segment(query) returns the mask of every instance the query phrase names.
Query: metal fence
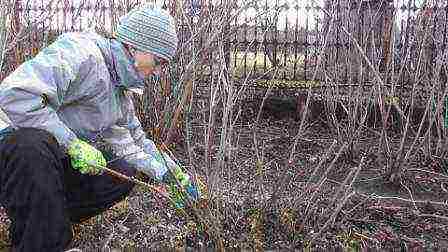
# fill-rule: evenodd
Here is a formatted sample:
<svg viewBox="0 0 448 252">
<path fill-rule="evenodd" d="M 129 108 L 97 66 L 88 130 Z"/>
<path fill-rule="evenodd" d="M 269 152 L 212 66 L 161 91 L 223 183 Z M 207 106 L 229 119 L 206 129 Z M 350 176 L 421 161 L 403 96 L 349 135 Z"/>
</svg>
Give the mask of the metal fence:
<svg viewBox="0 0 448 252">
<path fill-rule="evenodd" d="M 272 67 L 281 67 L 277 78 L 292 81 L 309 80 L 313 78 L 314 72 L 318 66 L 317 80 L 328 78 L 337 83 L 365 83 L 374 79 L 372 70 L 354 41 L 355 39 L 365 55 L 375 68 L 381 72 L 391 72 L 391 63 L 395 63 L 395 75 L 404 64 L 407 70 L 399 76 L 405 83 L 417 70 L 423 75 L 433 73 L 433 67 L 437 60 L 441 58 L 447 49 L 448 5 L 447 1 L 439 1 L 429 7 L 424 8 L 411 0 L 398 5 L 397 1 L 327 1 L 321 5 L 313 5 L 303 1 L 292 4 L 269 6 L 267 0 L 264 6 L 251 6 L 253 15 L 268 8 L 280 9 L 279 19 L 274 19 L 262 15 L 250 23 L 250 15 L 243 16 L 241 24 L 235 24 L 230 41 L 232 48 L 232 67 L 242 77 L 251 72 L 261 74 L 268 72 Z M 335 20 L 331 23 L 331 6 L 334 2 Z M 421 57 L 422 67 L 418 70 L 417 66 L 420 50 L 422 51 Z M 318 54 L 324 46 L 321 62 L 318 62 Z M 423 40 L 425 30 L 429 31 L 427 37 Z"/>
<path fill-rule="evenodd" d="M 94 25 L 94 21 L 98 26 L 111 29 L 116 24 L 118 17 L 130 10 L 134 6 L 142 2 L 138 0 L 121 2 L 95 0 L 95 1 L 78 0 L 60 1 L 21 1 L 19 0 L 14 7 L 14 18 L 10 23 L 12 33 L 11 37 L 19 37 L 19 31 L 25 31 L 25 35 L 21 35 L 19 40 L 12 39 L 12 45 L 7 53 L 7 58 L 5 66 L 0 77 L 2 79 L 20 64 L 30 58 L 37 54 L 39 50 L 50 43 L 59 35 L 65 32 L 76 31 L 83 31 Z"/>
<path fill-rule="evenodd" d="M 229 67 L 235 77 L 246 77 L 282 80 L 275 83 L 281 87 L 307 87 L 315 82 L 310 82 L 317 67 L 316 81 L 328 80 L 345 85 L 367 83 L 374 79 L 371 68 L 357 47 L 362 48 L 368 60 L 381 72 L 387 72 L 406 85 L 418 70 L 423 75 L 434 75 L 434 63 L 443 56 L 447 48 L 447 30 L 448 4 L 446 0 L 436 2 L 425 9 L 414 0 L 372 0 L 354 1 L 344 0 L 274 1 L 262 0 L 245 6 L 241 16 L 228 27 L 226 55 Z M 14 49 L 8 55 L 6 67 L 2 72 L 1 80 L 19 64 L 37 53 L 39 49 L 46 45 L 62 32 L 85 30 L 93 19 L 102 27 L 111 31 L 120 16 L 142 1 L 138 0 L 121 1 L 117 0 L 104 1 L 96 0 L 71 0 L 59 1 L 51 7 L 43 1 L 25 5 L 22 1 L 17 1 L 15 18 L 11 23 L 13 31 L 17 31 L 19 26 L 26 26 L 28 22 L 48 13 L 54 13 L 30 31 L 28 35 L 14 45 Z M 192 18 L 218 11 L 222 1 L 188 0 L 186 5 Z M 210 52 L 203 71 L 204 75 L 210 74 L 213 69 L 213 52 Z M 161 4 L 166 8 L 173 9 L 175 1 L 166 1 Z M 183 34 L 182 22 L 179 22 L 180 37 L 186 38 L 189 34 Z M 321 47 L 325 48 L 319 63 L 318 56 Z M 241 8 L 245 1 L 236 4 L 234 8 Z M 417 69 L 418 57 L 422 63 L 422 68 Z M 199 38 L 197 43 L 200 47 L 205 38 Z M 404 71 L 399 71 L 400 66 L 406 66 Z M 423 35 L 426 28 L 429 32 L 428 36 Z M 395 70 L 389 69 L 394 61 Z M 424 43 L 416 43 L 426 37 Z M 274 77 L 272 69 L 278 69 Z M 331 13 L 335 13 L 333 20 Z"/>
</svg>

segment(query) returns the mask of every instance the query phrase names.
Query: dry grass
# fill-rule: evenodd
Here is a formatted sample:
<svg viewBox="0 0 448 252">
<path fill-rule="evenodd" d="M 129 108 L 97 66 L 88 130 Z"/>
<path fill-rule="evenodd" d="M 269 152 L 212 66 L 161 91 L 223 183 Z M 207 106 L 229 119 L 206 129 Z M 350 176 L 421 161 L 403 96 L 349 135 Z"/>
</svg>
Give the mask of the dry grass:
<svg viewBox="0 0 448 252">
<path fill-rule="evenodd" d="M 230 65 L 231 73 L 234 78 L 243 78 L 247 75 L 251 73 L 259 75 L 263 73 L 273 71 L 274 66 L 267 55 L 262 51 L 257 53 L 251 52 L 238 51 L 234 51 L 230 53 Z M 284 76 L 284 74 L 289 78 L 293 78 L 295 72 L 297 78 L 301 78 L 298 76 L 304 76 L 304 67 L 305 55 L 301 54 L 294 56 L 293 54 L 289 54 L 285 55 L 281 54 L 277 56 L 279 60 L 278 72 L 278 76 Z M 308 64 L 308 76 L 312 70 Z"/>
</svg>

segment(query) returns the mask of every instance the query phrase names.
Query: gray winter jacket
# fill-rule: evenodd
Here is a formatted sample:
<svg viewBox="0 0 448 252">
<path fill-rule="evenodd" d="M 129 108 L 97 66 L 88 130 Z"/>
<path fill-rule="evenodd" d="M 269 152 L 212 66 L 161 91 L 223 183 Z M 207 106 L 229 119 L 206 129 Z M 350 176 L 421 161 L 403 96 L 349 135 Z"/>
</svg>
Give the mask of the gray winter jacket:
<svg viewBox="0 0 448 252">
<path fill-rule="evenodd" d="M 0 84 L 0 107 L 6 115 L 11 127 L 15 128 L 24 127 L 33 127 L 47 130 L 55 136 L 61 146 L 66 150 L 72 141 L 78 138 L 86 141 L 101 150 L 108 149 L 112 151 L 115 156 L 122 157 L 137 169 L 158 178 L 165 172 L 164 168 L 154 167 L 154 155 L 155 147 L 153 142 L 147 138 L 135 113 L 129 91 L 133 88 L 144 88 L 144 80 L 135 70 L 132 60 L 126 55 L 122 44 L 113 39 L 105 38 L 95 33 L 67 33 L 62 35 L 53 43 L 45 48 L 34 57 L 21 65 Z"/>
</svg>

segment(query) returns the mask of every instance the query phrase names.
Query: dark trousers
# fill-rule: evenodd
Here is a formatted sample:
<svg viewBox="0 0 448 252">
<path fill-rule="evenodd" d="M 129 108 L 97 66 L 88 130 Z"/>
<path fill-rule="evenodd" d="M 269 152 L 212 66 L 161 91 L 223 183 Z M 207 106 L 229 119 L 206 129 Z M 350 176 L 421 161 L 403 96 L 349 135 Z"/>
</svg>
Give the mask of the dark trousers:
<svg viewBox="0 0 448 252">
<path fill-rule="evenodd" d="M 10 230 L 11 243 L 15 251 L 58 251 L 63 251 L 65 247 L 72 240 L 71 224 L 94 216 L 109 208 L 127 196 L 133 187 L 130 183 L 119 181 L 105 174 L 100 176 L 83 175 L 72 168 L 68 156 L 62 151 L 55 138 L 46 131 L 32 128 L 22 128 L 8 134 L 0 140 L 0 204 L 6 208 L 8 215 L 12 222 Z M 136 171 L 131 168 L 123 161 L 113 161 L 108 167 L 132 177 Z"/>
</svg>

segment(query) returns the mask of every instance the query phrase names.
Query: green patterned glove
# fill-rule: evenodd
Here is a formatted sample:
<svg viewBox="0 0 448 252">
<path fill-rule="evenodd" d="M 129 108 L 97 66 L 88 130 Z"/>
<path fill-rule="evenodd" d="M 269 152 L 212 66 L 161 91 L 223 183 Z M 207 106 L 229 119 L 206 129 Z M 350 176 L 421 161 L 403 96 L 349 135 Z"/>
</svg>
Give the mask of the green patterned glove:
<svg viewBox="0 0 448 252">
<path fill-rule="evenodd" d="M 180 209 L 184 207 L 186 197 L 189 197 L 191 200 L 196 201 L 201 197 L 201 191 L 194 185 L 190 179 L 190 176 L 186 173 L 184 173 L 180 167 L 176 166 L 171 172 L 167 172 L 164 177 L 163 182 L 168 186 L 168 190 L 171 198 L 173 199 L 175 208 Z M 179 189 L 177 184 L 176 179 L 178 180 L 180 184 L 183 188 L 183 190 Z M 186 195 L 181 191 L 185 190 L 187 195 Z"/>
<path fill-rule="evenodd" d="M 71 158 L 71 163 L 73 168 L 80 171 L 83 174 L 87 174 L 96 175 L 101 173 L 102 171 L 101 167 L 105 167 L 107 164 L 106 160 L 101 152 L 94 147 L 87 143 L 81 140 L 77 139 L 70 144 L 68 149 L 68 153 Z"/>
</svg>

